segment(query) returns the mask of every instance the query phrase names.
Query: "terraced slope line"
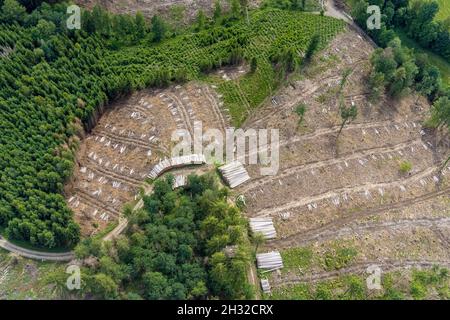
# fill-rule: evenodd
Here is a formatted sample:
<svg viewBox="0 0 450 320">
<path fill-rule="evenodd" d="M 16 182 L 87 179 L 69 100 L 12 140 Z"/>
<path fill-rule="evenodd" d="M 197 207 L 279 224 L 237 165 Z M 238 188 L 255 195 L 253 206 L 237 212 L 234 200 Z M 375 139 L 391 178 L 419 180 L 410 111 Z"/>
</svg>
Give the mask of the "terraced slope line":
<svg viewBox="0 0 450 320">
<path fill-rule="evenodd" d="M 345 187 L 328 191 L 324 193 L 311 196 L 304 197 L 300 200 L 293 201 L 288 203 L 281 206 L 267 208 L 263 209 L 257 213 L 257 217 L 269 216 L 283 211 L 287 211 L 291 209 L 306 205 L 312 202 L 315 202 L 335 196 L 342 193 L 348 193 L 363 192 L 369 189 L 384 188 L 395 186 L 399 186 L 408 182 L 415 181 L 419 180 L 429 175 L 433 172 L 437 170 L 437 167 L 431 167 L 407 178 L 408 179 L 400 179 L 388 182 L 376 183 L 368 183 L 360 185 L 349 187 Z"/>
<path fill-rule="evenodd" d="M 249 121 L 246 125 L 246 127 L 251 127 L 257 124 L 265 121 L 269 119 L 273 116 L 286 110 L 292 108 L 297 105 L 301 102 L 303 101 L 305 96 L 311 96 L 316 91 L 319 89 L 319 85 L 316 85 L 312 86 L 307 90 L 302 91 L 298 96 L 297 94 L 297 99 L 293 99 L 291 102 L 277 108 L 271 111 L 267 114 L 265 116 L 261 117 L 258 118 L 253 121 Z M 256 115 L 258 111 L 254 111 Z"/>
<path fill-rule="evenodd" d="M 120 216 L 121 214 L 118 210 L 110 206 L 106 203 L 90 195 L 85 191 L 81 189 L 77 188 L 75 188 L 75 195 L 85 202 L 93 207 L 98 207 L 105 211 L 107 211 L 111 213 L 116 216 Z"/>
<path fill-rule="evenodd" d="M 169 93 L 165 93 L 165 96 L 172 101 L 178 111 L 179 114 L 182 120 L 192 137 L 194 133 L 194 131 L 193 126 L 191 121 L 191 117 L 189 113 L 186 109 L 182 101 L 176 97 L 176 95 Z"/>
<path fill-rule="evenodd" d="M 144 114 L 148 117 L 152 117 L 148 114 L 148 110 L 147 110 L 143 107 L 139 105 L 133 105 L 132 107 L 133 109 L 143 113 Z"/>
<path fill-rule="evenodd" d="M 244 193 L 261 186 L 285 177 L 288 177 L 296 173 L 312 169 L 316 169 L 322 167 L 340 164 L 344 161 L 349 161 L 369 156 L 374 153 L 381 154 L 398 151 L 409 147 L 421 141 L 420 137 L 416 139 L 412 139 L 398 144 L 388 144 L 382 147 L 362 149 L 356 152 L 350 152 L 343 154 L 339 157 L 318 161 L 313 161 L 303 164 L 285 169 L 283 172 L 275 176 L 261 176 L 253 179 L 251 183 L 242 188 L 240 192 Z"/>
<path fill-rule="evenodd" d="M 202 91 L 210 103 L 211 107 L 211 109 L 213 112 L 217 120 L 221 127 L 220 129 L 224 132 L 226 131 L 226 126 L 227 128 L 226 122 L 222 114 L 219 106 L 218 106 L 216 101 L 210 92 L 208 86 L 206 86 Z"/>
<path fill-rule="evenodd" d="M 98 166 L 98 164 L 94 161 L 88 158 L 86 158 L 87 161 L 86 168 L 97 173 L 98 174 L 103 174 L 107 176 L 111 179 L 115 179 L 125 184 L 127 184 L 133 187 L 137 187 L 143 182 L 139 180 L 128 176 L 122 175 L 119 174 L 111 170 Z"/>
<path fill-rule="evenodd" d="M 394 221 L 388 221 L 379 223 L 373 222 L 359 225 L 345 226 L 339 229 L 335 228 L 330 229 L 317 234 L 306 240 L 300 240 L 296 239 L 305 236 L 300 232 L 289 236 L 283 239 L 268 243 L 269 248 L 284 248 L 293 246 L 304 245 L 314 242 L 321 242 L 363 232 L 372 231 L 418 227 L 427 227 L 438 235 L 444 243 L 448 243 L 442 233 L 438 228 L 440 226 L 450 226 L 450 218 L 446 217 L 447 218 L 432 218 L 410 219 L 405 219 Z"/>
<path fill-rule="evenodd" d="M 119 218 L 119 222 L 117 226 L 109 233 L 103 238 L 103 241 L 109 241 L 115 238 L 121 234 L 125 229 L 128 225 L 128 219 L 122 215 Z M 142 209 L 144 204 L 143 199 L 140 199 L 137 203 L 133 209 L 133 212 L 137 210 Z M 145 195 L 149 195 L 152 192 L 153 188 L 150 184 L 149 186 L 145 187 Z"/>
<path fill-rule="evenodd" d="M 288 144 L 295 143 L 301 141 L 313 139 L 317 138 L 323 135 L 337 133 L 340 129 L 340 125 L 336 125 L 329 128 L 324 128 L 318 129 L 311 133 L 300 136 L 294 137 L 279 145 L 283 146 Z M 367 129 L 387 126 L 388 125 L 392 125 L 392 126 L 396 125 L 400 127 L 404 125 L 402 123 L 394 122 L 391 120 L 383 120 L 385 121 L 372 122 L 356 123 L 352 123 L 347 125 L 342 130 L 363 129 Z M 411 120 L 411 122 L 417 122 L 420 120 Z"/>
<path fill-rule="evenodd" d="M 154 149 L 161 150 L 161 148 L 160 147 L 150 143 L 151 142 L 145 142 L 141 140 L 137 139 L 133 139 L 117 135 L 112 134 L 102 130 L 95 130 L 95 134 L 99 136 L 104 136 L 109 138 L 114 141 L 119 142 L 126 145 L 130 145 L 148 150 Z"/>
<path fill-rule="evenodd" d="M 299 232 L 298 234 L 294 234 L 281 239 L 274 240 L 266 243 L 265 247 L 271 248 L 290 247 L 293 245 L 305 245 L 314 241 L 327 240 L 327 232 L 354 221 L 354 220 L 374 215 L 389 210 L 395 210 L 409 207 L 411 205 L 426 201 L 439 196 L 450 194 L 450 186 L 448 188 L 422 195 L 413 199 L 407 199 L 394 203 L 387 204 L 351 214 L 347 215 L 345 213 L 341 214 L 345 217 L 330 222 L 322 226 L 317 228 Z"/>
<path fill-rule="evenodd" d="M 313 132 L 301 136 L 297 136 L 284 141 L 280 142 L 279 147 L 283 147 L 297 143 L 317 138 L 321 136 L 336 133 L 340 130 L 340 125 L 318 129 Z M 372 122 L 354 123 L 346 125 L 342 130 L 343 132 L 348 130 L 357 129 L 368 129 L 381 127 L 385 127 L 389 125 L 396 126 L 400 129 L 405 124 L 398 122 L 394 122 L 390 120 L 382 120 L 384 121 Z M 249 153 L 249 156 L 253 155 L 260 152 L 266 151 L 270 151 L 270 144 L 264 149 L 263 149 Z M 416 119 L 415 119 L 408 120 L 412 123 L 420 122 Z"/>
</svg>

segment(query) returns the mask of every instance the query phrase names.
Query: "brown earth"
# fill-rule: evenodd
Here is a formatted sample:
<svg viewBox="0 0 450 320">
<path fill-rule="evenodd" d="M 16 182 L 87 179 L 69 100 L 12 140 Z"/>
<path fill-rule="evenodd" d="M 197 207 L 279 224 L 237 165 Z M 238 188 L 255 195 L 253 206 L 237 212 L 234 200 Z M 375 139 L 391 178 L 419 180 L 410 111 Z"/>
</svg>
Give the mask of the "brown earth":
<svg viewBox="0 0 450 320">
<path fill-rule="evenodd" d="M 278 237 L 259 248 L 261 252 L 307 246 L 312 249 L 314 257 L 322 257 L 329 248 L 336 245 L 354 248 L 358 253 L 352 263 L 342 270 L 327 271 L 319 264 L 307 270 L 288 270 L 272 273 L 271 280 L 277 286 L 314 279 L 318 280 L 363 270 L 370 264 L 376 263 L 390 269 L 431 266 L 435 264 L 450 266 L 449 232 L 450 228 L 450 167 L 440 172 L 439 168 L 449 149 L 448 136 L 426 130 L 422 125 L 430 113 L 428 101 L 413 94 L 399 101 L 384 97 L 375 102 L 369 102 L 370 88 L 366 87 L 368 73 L 370 69 L 369 57 L 374 47 L 355 32 L 348 31 L 336 37 L 328 48 L 318 56 L 300 79 L 292 81 L 277 93 L 277 104 L 268 103 L 246 120 L 245 128 L 277 128 L 280 132 L 280 169 L 276 176 L 262 176 L 257 165 L 246 166 L 252 179 L 236 191 L 246 196 L 247 216 L 272 216 Z M 346 69 L 351 69 L 351 74 L 342 91 L 347 105 L 355 104 L 359 110 L 357 118 L 345 126 L 337 141 L 340 124 L 338 97 L 340 83 Z M 301 102 L 308 106 L 303 123 L 299 125 L 299 117 L 294 110 Z M 408 172 L 402 172 L 399 165 L 404 162 L 410 163 L 413 168 Z"/>
<path fill-rule="evenodd" d="M 134 14 L 139 11 L 143 13 L 145 17 L 150 18 L 156 14 L 161 15 L 169 19 L 172 18 L 171 8 L 181 7 L 184 8 L 184 23 L 191 21 L 195 18 L 198 11 L 203 10 L 205 13 L 210 14 L 214 8 L 215 0 L 76 0 L 75 2 L 84 7 L 93 8 L 97 3 L 110 12 L 124 14 Z M 221 4 L 224 10 L 228 10 L 229 4 L 227 0 L 221 0 Z M 249 0 L 250 5 L 255 6 L 260 4 L 262 0 Z"/>
<path fill-rule="evenodd" d="M 75 177 L 66 192 L 69 204 L 75 213 L 75 219 L 80 225 L 84 236 L 91 235 L 103 229 L 110 223 L 118 220 L 124 204 L 133 200 L 153 166 L 163 159 L 170 156 L 169 150 L 175 142 L 171 141 L 172 133 L 177 129 L 186 130 L 192 135 L 195 122 L 200 121 L 203 125 L 203 129 L 216 128 L 223 131 L 227 125 L 227 117 L 220 110 L 221 100 L 212 87 L 202 84 L 190 83 L 183 86 L 173 86 L 163 90 L 143 90 L 112 104 L 101 118 L 95 128 L 81 143 Z M 187 170 L 179 170 L 179 172 L 185 174 Z"/>
</svg>

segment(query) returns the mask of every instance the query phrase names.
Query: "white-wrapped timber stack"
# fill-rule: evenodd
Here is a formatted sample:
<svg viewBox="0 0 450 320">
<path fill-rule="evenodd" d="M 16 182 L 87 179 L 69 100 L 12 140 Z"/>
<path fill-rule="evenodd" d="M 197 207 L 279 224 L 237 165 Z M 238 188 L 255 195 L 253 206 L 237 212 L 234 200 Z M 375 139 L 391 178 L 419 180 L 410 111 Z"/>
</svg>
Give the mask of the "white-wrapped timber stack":
<svg viewBox="0 0 450 320">
<path fill-rule="evenodd" d="M 283 268 L 283 264 L 281 256 L 279 252 L 277 251 L 273 251 L 271 252 L 259 254 L 256 255 L 257 263 L 257 267 L 260 269 L 264 269 L 267 271 L 272 271 Z"/>
<path fill-rule="evenodd" d="M 219 169 L 223 177 L 226 182 L 230 187 L 230 188 L 234 188 L 251 179 L 250 178 L 250 177 L 244 166 L 238 161 L 234 161 L 221 167 Z"/>
<path fill-rule="evenodd" d="M 268 218 L 262 217 L 264 218 L 250 218 L 250 227 L 253 233 L 253 234 L 260 233 L 264 236 L 265 239 L 273 239 L 277 237 L 276 231 L 273 224 L 272 218 Z"/>
<path fill-rule="evenodd" d="M 162 160 L 156 165 L 155 165 L 148 176 L 150 178 L 155 179 L 163 173 L 171 169 L 195 164 L 202 164 L 206 163 L 206 157 L 202 154 L 191 154 L 193 155 L 180 156 Z"/>
<path fill-rule="evenodd" d="M 270 284 L 268 279 L 261 279 L 260 284 L 261 282 L 261 287 L 263 291 L 263 293 L 268 294 L 272 293 L 271 292 L 271 289 Z"/>
<path fill-rule="evenodd" d="M 176 175 L 174 178 L 173 189 L 174 189 L 185 186 L 187 183 L 187 179 L 185 175 Z"/>
</svg>

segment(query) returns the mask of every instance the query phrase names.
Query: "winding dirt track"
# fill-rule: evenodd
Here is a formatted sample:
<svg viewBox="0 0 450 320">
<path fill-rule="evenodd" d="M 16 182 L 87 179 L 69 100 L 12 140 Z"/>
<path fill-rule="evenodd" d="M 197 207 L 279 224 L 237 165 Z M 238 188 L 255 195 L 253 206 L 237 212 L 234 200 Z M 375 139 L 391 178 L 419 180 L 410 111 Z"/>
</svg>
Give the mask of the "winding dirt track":
<svg viewBox="0 0 450 320">
<path fill-rule="evenodd" d="M 0 235 L 0 247 L 6 250 L 17 254 L 24 257 L 37 260 L 48 261 L 56 261 L 61 262 L 73 260 L 75 257 L 73 252 L 52 253 L 46 252 L 42 252 L 34 250 L 26 249 L 13 244 L 5 239 Z"/>
<path fill-rule="evenodd" d="M 72 251 L 68 252 L 55 253 L 43 252 L 23 248 L 13 244 L 7 240 L 0 236 L 0 247 L 10 252 L 12 252 L 24 257 L 37 260 L 45 261 L 49 261 L 66 262 L 75 259 L 75 255 Z M 128 220 L 120 214 L 119 222 L 118 226 L 104 237 L 102 241 L 109 241 L 121 234 L 128 224 Z M 132 210 L 137 210 L 143 208 L 143 200 L 141 199 Z M 150 186 L 145 189 L 145 194 L 147 195 L 154 189 Z"/>
</svg>

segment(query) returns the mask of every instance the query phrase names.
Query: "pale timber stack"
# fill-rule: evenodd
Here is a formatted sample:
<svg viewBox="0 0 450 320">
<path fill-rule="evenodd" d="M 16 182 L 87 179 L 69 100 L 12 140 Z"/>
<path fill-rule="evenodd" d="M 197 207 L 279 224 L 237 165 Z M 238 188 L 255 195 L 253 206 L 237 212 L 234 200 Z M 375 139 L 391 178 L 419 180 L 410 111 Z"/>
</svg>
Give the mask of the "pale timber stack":
<svg viewBox="0 0 450 320">
<path fill-rule="evenodd" d="M 238 161 L 234 161 L 221 167 L 219 169 L 225 181 L 230 187 L 230 188 L 234 188 L 251 179 L 243 165 Z"/>
<path fill-rule="evenodd" d="M 262 217 L 264 218 L 250 218 L 250 227 L 253 233 L 253 234 L 260 233 L 264 236 L 265 239 L 275 239 L 277 235 L 276 236 L 276 231 L 273 224 L 272 218 L 268 218 Z"/>
<path fill-rule="evenodd" d="M 176 175 L 174 178 L 173 189 L 174 189 L 185 186 L 187 183 L 187 179 L 185 175 Z"/>
<path fill-rule="evenodd" d="M 283 264 L 281 256 L 279 252 L 277 251 L 273 251 L 271 252 L 259 254 L 256 255 L 257 263 L 257 267 L 260 269 L 264 269 L 267 271 L 272 271 L 283 268 Z"/>
<path fill-rule="evenodd" d="M 165 159 L 161 161 L 156 165 L 153 168 L 148 176 L 150 178 L 155 179 L 165 172 L 174 168 L 197 164 L 202 164 L 206 163 L 205 155 L 200 154 L 194 154 L 190 155 L 175 157 L 169 159 Z"/>
</svg>

